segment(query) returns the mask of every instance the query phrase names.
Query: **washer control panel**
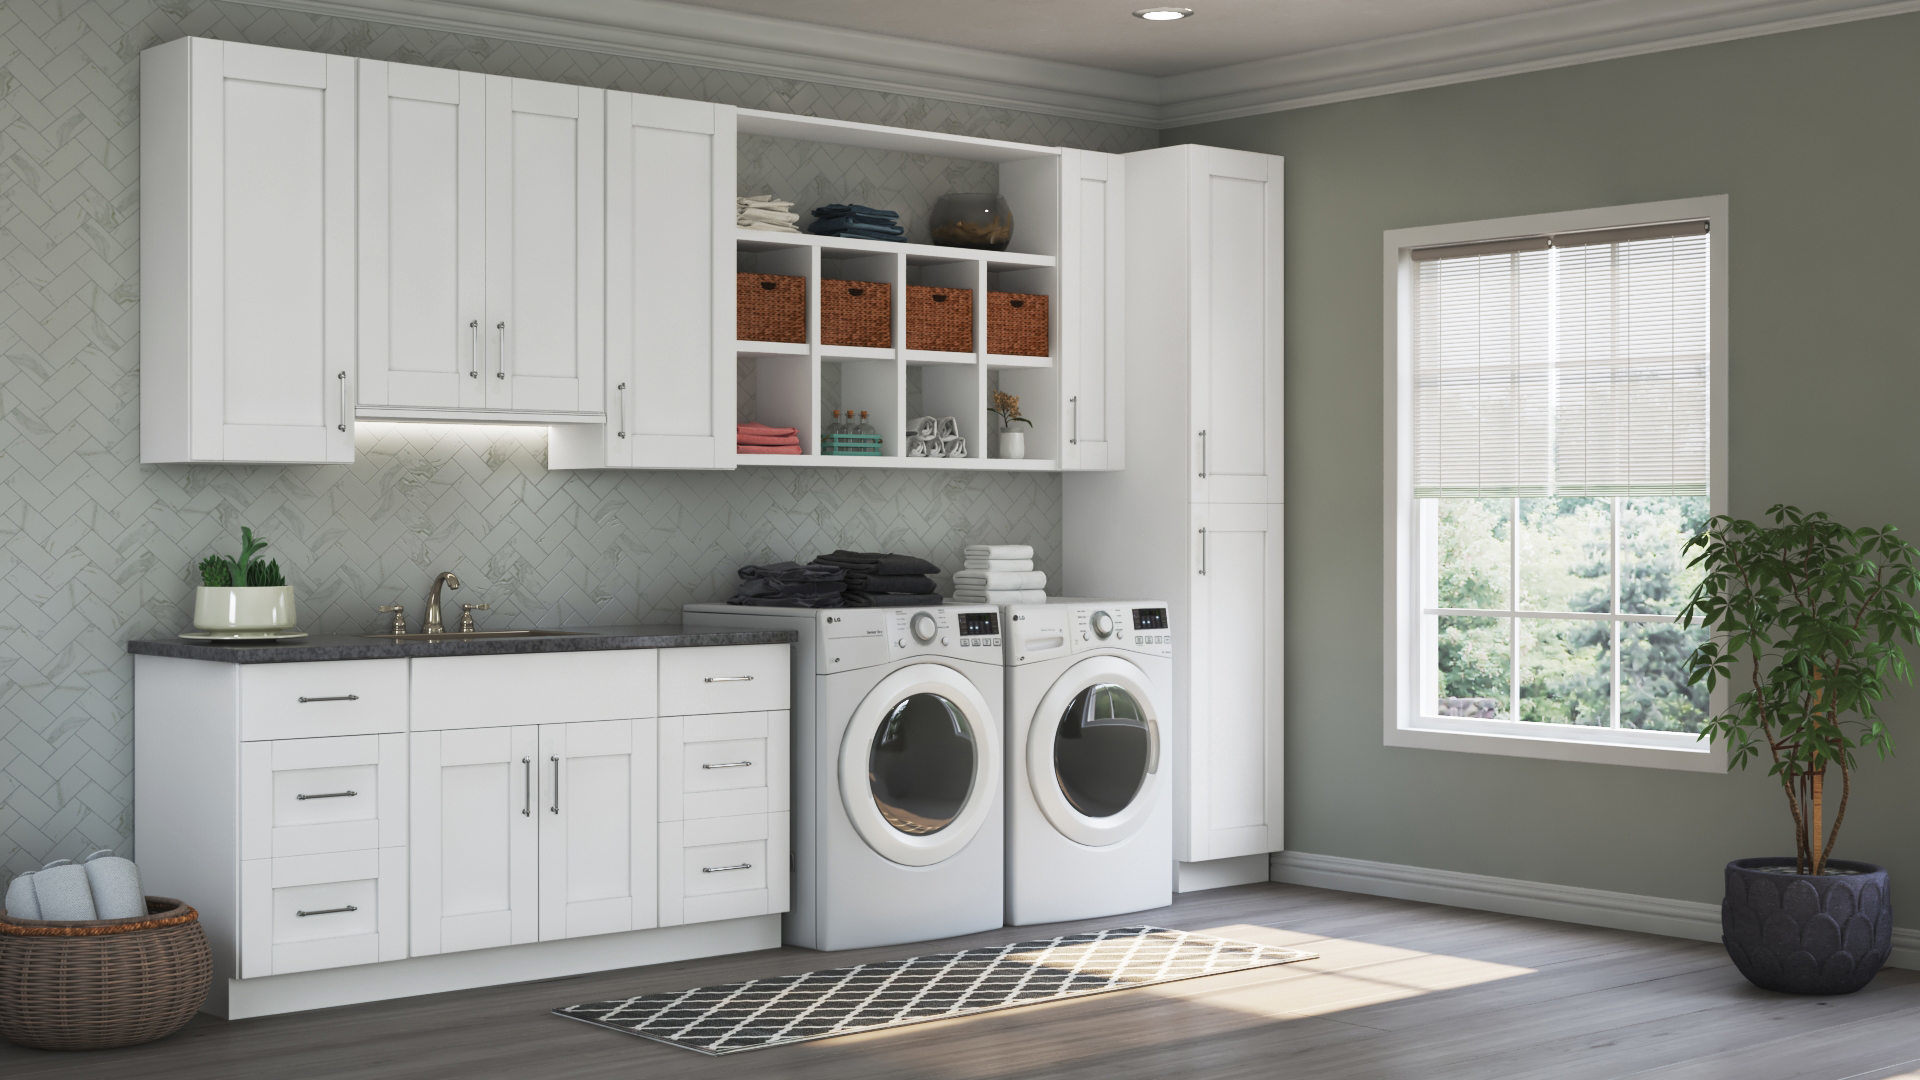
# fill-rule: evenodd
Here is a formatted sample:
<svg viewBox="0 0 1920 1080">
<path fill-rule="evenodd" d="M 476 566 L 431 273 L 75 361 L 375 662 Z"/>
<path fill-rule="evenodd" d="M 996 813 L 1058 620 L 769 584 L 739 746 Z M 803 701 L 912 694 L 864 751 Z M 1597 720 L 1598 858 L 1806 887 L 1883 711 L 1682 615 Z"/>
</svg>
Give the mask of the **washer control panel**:
<svg viewBox="0 0 1920 1080">
<path fill-rule="evenodd" d="M 941 654 L 987 662 L 997 658 L 1002 642 L 999 610 L 941 606 L 928 606 L 914 609 L 891 609 L 886 615 L 888 622 L 887 645 L 890 656 Z"/>
</svg>

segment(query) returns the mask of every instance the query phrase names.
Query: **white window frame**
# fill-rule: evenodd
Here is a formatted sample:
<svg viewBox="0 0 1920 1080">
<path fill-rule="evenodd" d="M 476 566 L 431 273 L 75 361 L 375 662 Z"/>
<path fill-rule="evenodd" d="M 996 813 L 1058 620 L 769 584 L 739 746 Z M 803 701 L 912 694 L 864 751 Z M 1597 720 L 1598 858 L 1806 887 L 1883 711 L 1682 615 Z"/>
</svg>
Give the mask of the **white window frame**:
<svg viewBox="0 0 1920 1080">
<path fill-rule="evenodd" d="M 1728 198 L 1713 196 L 1385 231 L 1383 235 L 1385 396 L 1385 692 L 1384 743 L 1389 746 L 1706 772 L 1726 771 L 1725 749 L 1686 734 L 1421 715 L 1420 566 L 1419 516 L 1413 492 L 1413 248 L 1686 220 L 1709 221 L 1710 514 L 1727 512 Z M 1723 684 L 1710 695 L 1710 712 L 1724 711 L 1728 694 Z"/>
</svg>

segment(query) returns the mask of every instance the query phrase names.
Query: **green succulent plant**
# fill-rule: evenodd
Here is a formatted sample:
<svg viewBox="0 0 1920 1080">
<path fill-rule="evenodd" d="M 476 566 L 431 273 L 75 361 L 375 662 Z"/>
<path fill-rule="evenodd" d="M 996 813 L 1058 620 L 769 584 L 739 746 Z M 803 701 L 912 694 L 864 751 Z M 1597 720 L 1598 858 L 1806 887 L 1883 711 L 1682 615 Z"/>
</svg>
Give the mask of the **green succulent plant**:
<svg viewBox="0 0 1920 1080">
<path fill-rule="evenodd" d="M 243 587 L 284 586 L 286 582 L 276 560 L 271 562 L 256 558 L 257 554 L 269 546 L 267 541 L 256 538 L 250 527 L 242 527 L 242 551 L 238 558 L 209 555 L 199 563 L 199 569 L 202 585 L 208 587 Z"/>
</svg>

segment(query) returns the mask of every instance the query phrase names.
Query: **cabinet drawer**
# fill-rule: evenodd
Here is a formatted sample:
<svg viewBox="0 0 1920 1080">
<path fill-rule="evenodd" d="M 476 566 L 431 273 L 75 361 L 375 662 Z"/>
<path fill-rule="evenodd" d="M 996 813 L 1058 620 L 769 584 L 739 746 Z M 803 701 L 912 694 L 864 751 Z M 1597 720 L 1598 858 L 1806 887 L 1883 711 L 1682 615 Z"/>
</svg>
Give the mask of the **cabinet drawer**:
<svg viewBox="0 0 1920 1080">
<path fill-rule="evenodd" d="M 411 695 L 413 731 L 463 729 L 533 724 L 559 719 L 578 721 L 646 718 L 657 715 L 658 653 L 654 650 L 608 650 L 587 652 L 420 658 L 412 661 Z"/>
<path fill-rule="evenodd" d="M 663 717 L 660 722 L 660 820 L 729 817 L 789 810 L 789 712 L 775 711 Z"/>
<path fill-rule="evenodd" d="M 240 738 L 248 741 L 404 732 L 406 728 L 408 661 L 401 659 L 248 665 L 240 668 Z"/>
<path fill-rule="evenodd" d="M 400 959 L 406 957 L 406 849 L 384 849 L 244 861 L 242 865 L 240 976 L 247 978 Z"/>
<path fill-rule="evenodd" d="M 789 908 L 789 816 L 785 813 L 775 813 L 661 823 L 660 926 L 665 926 L 783 912 Z"/>
<path fill-rule="evenodd" d="M 241 859 L 253 859 L 318 854 L 405 845 L 405 813 L 406 735 L 394 734 L 249 742 L 241 748 Z"/>
<path fill-rule="evenodd" d="M 661 715 L 683 715 L 788 709 L 791 690 L 789 668 L 790 646 L 783 645 L 682 648 L 662 650 L 660 662 L 660 693 Z"/>
</svg>

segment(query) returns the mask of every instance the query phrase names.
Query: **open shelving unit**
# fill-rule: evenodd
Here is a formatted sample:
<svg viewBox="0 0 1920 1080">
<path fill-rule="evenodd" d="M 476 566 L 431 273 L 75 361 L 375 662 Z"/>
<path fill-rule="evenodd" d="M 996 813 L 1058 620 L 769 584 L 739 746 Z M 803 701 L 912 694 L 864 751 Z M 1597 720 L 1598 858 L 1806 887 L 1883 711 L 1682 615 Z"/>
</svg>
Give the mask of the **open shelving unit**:
<svg viewBox="0 0 1920 1080">
<path fill-rule="evenodd" d="M 806 341 L 735 343 L 743 392 L 739 418 L 800 430 L 801 455 L 739 455 L 739 466 L 1042 471 L 1058 470 L 1061 433 L 1047 418 L 1059 416 L 1061 295 L 1059 267 L 1061 163 L 1059 151 L 1052 148 L 742 109 L 739 132 L 816 143 L 992 163 L 1015 218 L 1012 250 L 1001 252 L 934 245 L 742 230 L 736 236 L 737 270 L 806 278 Z M 821 342 L 820 299 L 823 280 L 887 283 L 892 289 L 891 345 L 884 348 L 832 345 Z M 973 290 L 974 349 L 965 353 L 905 348 L 906 289 L 909 284 Z M 1052 356 L 1010 356 L 987 353 L 986 295 L 990 290 L 1048 295 Z M 987 410 L 990 388 L 1016 393 L 1035 426 L 1027 431 L 1028 458 L 1005 459 L 994 456 L 994 428 Z M 822 455 L 822 435 L 835 409 L 863 411 L 883 439 L 878 457 Z M 906 421 L 926 415 L 955 418 L 968 450 L 962 458 L 907 458 Z"/>
</svg>

